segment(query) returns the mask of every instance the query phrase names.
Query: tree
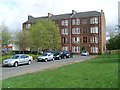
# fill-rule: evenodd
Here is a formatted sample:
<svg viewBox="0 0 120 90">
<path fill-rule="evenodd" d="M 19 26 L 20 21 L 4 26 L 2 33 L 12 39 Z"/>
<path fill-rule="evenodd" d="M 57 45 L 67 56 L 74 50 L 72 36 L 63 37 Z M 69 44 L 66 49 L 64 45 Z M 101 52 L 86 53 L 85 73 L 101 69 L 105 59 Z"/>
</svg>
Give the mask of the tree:
<svg viewBox="0 0 120 90">
<path fill-rule="evenodd" d="M 116 35 L 115 36 L 110 38 L 108 41 L 107 45 L 106 46 L 108 50 L 120 49 L 120 35 L 118 34 Z"/>
<path fill-rule="evenodd" d="M 2 46 L 8 46 L 10 43 L 11 38 L 11 34 L 8 30 L 8 27 L 4 24 L 3 23 L 0 27 L 0 32 L 3 32 L 1 33 L 0 34 L 1 38 L 2 36 Z"/>
<path fill-rule="evenodd" d="M 26 48 L 30 47 L 30 41 L 29 36 L 30 38 L 29 33 L 27 30 L 23 30 L 23 31 L 16 33 L 16 40 L 15 44 L 19 46 L 19 48 L 21 51 L 25 51 L 26 49 Z"/>
<path fill-rule="evenodd" d="M 58 26 L 52 21 L 51 20 L 47 20 L 43 19 L 45 20 L 41 20 L 36 23 L 37 24 L 32 25 L 31 29 L 30 27 L 30 34 L 32 43 L 31 41 L 31 47 L 32 47 L 36 50 L 40 49 L 45 50 L 43 49 L 47 49 L 51 50 L 49 49 L 56 50 L 60 48 L 60 43 L 61 43 L 60 39 L 61 41 L 60 36 L 60 34 Z"/>
</svg>

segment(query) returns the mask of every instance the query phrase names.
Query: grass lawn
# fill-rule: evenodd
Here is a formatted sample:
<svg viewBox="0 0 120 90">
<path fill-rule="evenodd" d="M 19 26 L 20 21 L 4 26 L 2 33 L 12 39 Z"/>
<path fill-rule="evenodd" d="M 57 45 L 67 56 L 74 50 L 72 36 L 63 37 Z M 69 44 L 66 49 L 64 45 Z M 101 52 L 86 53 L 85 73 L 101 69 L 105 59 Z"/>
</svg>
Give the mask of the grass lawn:
<svg viewBox="0 0 120 90">
<path fill-rule="evenodd" d="M 118 56 L 116 55 L 103 55 L 99 56 L 93 60 L 89 61 L 82 62 L 69 65 L 68 65 L 54 69 L 44 71 L 40 72 L 37 72 L 32 74 L 28 74 L 20 76 L 14 77 L 4 80 L 3 81 L 3 88 L 39 88 L 118 88 Z"/>
</svg>

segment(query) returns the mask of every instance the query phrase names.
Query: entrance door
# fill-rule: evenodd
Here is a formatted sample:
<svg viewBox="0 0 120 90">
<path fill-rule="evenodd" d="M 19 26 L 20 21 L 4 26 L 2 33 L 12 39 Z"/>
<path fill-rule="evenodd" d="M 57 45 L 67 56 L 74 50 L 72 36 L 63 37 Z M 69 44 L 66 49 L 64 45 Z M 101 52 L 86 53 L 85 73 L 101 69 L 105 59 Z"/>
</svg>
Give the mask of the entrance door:
<svg viewBox="0 0 120 90">
<path fill-rule="evenodd" d="M 87 50 L 86 49 L 86 47 L 84 46 L 82 46 L 81 51 Z"/>
</svg>

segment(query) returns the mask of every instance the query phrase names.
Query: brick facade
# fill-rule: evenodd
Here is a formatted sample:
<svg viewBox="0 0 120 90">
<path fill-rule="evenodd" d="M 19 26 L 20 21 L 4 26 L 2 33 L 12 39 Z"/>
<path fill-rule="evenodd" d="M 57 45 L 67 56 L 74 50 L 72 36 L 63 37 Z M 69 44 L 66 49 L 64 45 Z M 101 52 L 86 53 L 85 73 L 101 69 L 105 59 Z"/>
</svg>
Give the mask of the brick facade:
<svg viewBox="0 0 120 90">
<path fill-rule="evenodd" d="M 23 29 L 29 29 L 31 25 L 32 24 L 36 22 L 36 20 L 43 18 L 51 19 L 51 20 L 55 21 L 55 23 L 59 25 L 61 35 L 61 39 L 62 49 L 65 50 L 72 51 L 74 53 L 80 54 L 81 52 L 81 51 L 85 50 L 89 51 L 90 54 L 103 54 L 106 49 L 106 25 L 105 16 L 103 10 L 101 10 L 101 12 L 94 11 L 84 12 L 77 13 L 76 11 L 72 10 L 72 13 L 68 14 L 53 15 L 53 14 L 48 13 L 48 16 L 35 18 L 31 16 L 28 16 L 28 20 L 27 21 L 23 23 Z"/>
</svg>

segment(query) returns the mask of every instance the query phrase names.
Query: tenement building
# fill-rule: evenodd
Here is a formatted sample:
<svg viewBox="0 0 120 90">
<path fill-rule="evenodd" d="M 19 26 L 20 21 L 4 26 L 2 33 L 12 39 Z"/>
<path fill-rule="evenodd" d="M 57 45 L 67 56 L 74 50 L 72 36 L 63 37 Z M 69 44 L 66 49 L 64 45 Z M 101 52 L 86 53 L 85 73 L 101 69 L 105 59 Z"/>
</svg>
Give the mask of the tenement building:
<svg viewBox="0 0 120 90">
<path fill-rule="evenodd" d="M 23 28 L 29 30 L 32 24 L 36 23 L 37 20 L 44 19 L 50 19 L 56 22 L 59 26 L 60 31 L 61 35 L 61 38 L 62 50 L 71 51 L 78 54 L 82 52 L 81 51 L 85 50 L 89 51 L 90 54 L 103 54 L 106 49 L 106 26 L 105 15 L 102 9 L 101 12 L 95 11 L 81 12 L 77 12 L 74 10 L 72 10 L 72 13 L 64 14 L 54 15 L 50 13 L 48 13 L 48 16 L 40 17 L 35 18 L 37 17 L 28 16 L 28 20 L 27 21 L 23 23 Z"/>
</svg>

